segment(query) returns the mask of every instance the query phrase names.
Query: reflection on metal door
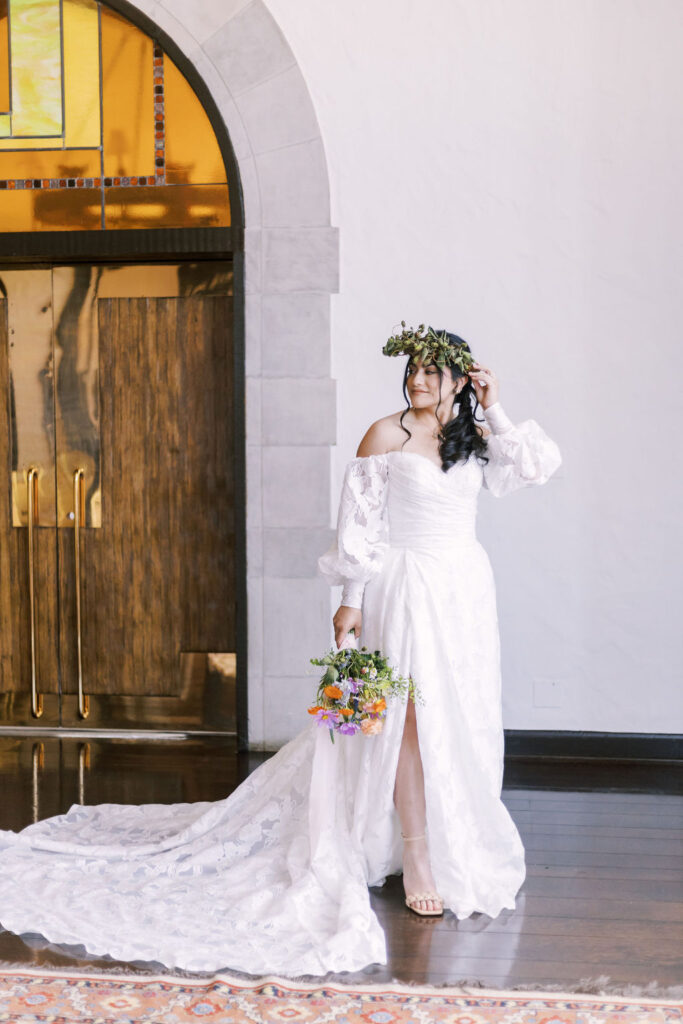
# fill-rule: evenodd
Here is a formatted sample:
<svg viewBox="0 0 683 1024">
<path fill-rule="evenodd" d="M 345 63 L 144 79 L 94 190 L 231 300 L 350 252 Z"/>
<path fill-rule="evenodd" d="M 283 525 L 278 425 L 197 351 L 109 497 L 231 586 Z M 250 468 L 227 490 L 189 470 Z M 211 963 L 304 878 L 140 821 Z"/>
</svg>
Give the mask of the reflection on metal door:
<svg viewBox="0 0 683 1024">
<path fill-rule="evenodd" d="M 234 577 L 232 412 L 231 263 L 209 263 L 180 265 L 86 266 L 0 271 L 0 331 L 8 330 L 0 361 L 0 382 L 7 397 L 7 425 L 0 451 L 9 472 L 8 508 L 0 504 L 0 725 L 85 725 L 100 728 L 172 728 L 234 731 Z M 206 514 L 196 523 L 190 510 L 204 506 Z M 131 592 L 129 574 L 138 582 Z"/>
</svg>

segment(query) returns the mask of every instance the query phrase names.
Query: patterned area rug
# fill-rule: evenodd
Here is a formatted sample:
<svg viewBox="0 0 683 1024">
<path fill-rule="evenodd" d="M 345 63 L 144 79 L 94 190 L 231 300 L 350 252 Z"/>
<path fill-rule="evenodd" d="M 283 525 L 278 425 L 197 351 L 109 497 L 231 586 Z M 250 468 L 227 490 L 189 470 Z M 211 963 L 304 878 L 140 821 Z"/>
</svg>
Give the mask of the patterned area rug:
<svg viewBox="0 0 683 1024">
<path fill-rule="evenodd" d="M 0 971 L 0 1021 L 16 1024 L 196 1024 L 200 1021 L 209 1024 L 287 1024 L 291 1022 L 337 1024 L 683 1024 L 683 1004 L 666 1000 L 527 991 L 466 990 L 459 988 L 386 985 L 363 986 L 315 985 L 270 978 L 248 982 L 222 974 L 208 980 L 193 981 L 185 977 L 60 973 L 25 969 Z"/>
</svg>

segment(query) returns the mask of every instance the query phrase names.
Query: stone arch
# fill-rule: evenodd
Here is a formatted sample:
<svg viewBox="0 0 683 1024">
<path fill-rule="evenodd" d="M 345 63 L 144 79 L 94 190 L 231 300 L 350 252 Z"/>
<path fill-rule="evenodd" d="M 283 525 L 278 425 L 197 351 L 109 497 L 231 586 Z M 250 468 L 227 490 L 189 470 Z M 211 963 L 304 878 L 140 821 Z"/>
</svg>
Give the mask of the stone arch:
<svg viewBox="0 0 683 1024">
<path fill-rule="evenodd" d="M 311 678 L 304 676 L 309 657 L 324 646 L 329 635 L 328 587 L 316 577 L 316 558 L 330 540 L 330 449 L 336 437 L 335 383 L 330 377 L 330 295 L 338 290 L 338 232 L 330 223 L 329 179 L 320 128 L 303 75 L 286 39 L 262 0 L 136 0 L 104 0 L 139 24 L 140 14 L 165 35 L 197 72 L 210 92 L 229 134 L 240 178 L 244 218 L 244 293 L 247 570 L 247 618 L 248 742 L 251 749 L 275 749 L 301 728 L 301 712 L 310 696 Z"/>
</svg>

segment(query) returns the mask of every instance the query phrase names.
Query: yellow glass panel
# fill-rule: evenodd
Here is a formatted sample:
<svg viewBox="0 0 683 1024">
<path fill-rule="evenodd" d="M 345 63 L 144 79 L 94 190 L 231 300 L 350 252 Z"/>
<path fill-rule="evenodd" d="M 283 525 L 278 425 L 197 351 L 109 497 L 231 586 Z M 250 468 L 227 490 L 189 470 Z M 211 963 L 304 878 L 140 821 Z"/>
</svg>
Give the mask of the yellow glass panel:
<svg viewBox="0 0 683 1024">
<path fill-rule="evenodd" d="M 208 116 L 194 91 L 174 63 L 165 54 L 164 61 L 165 138 L 166 154 L 166 181 L 173 184 L 194 183 L 225 183 L 227 179 L 224 165 L 216 138 Z"/>
<path fill-rule="evenodd" d="M 16 152 L 0 152 L 0 180 L 17 179 L 79 179 L 100 177 L 100 150 L 23 151 Z"/>
<path fill-rule="evenodd" d="M 0 0 L 0 112 L 9 112 L 10 108 L 9 69 L 9 54 L 8 47 L 9 43 L 8 34 L 8 13 L 7 0 Z"/>
<path fill-rule="evenodd" d="M 63 8 L 64 67 L 65 121 L 65 145 L 71 147 L 92 147 L 100 145 L 100 96 L 99 29 L 97 4 L 91 0 L 64 0 Z"/>
<path fill-rule="evenodd" d="M 230 226 L 230 215 L 228 189 L 226 185 L 178 185 L 152 187 L 106 188 L 105 193 L 105 227 L 119 229 L 211 226 L 209 227 Z"/>
<path fill-rule="evenodd" d="M 61 37 L 59 0 L 9 0 L 11 35 L 12 129 L 14 136 L 54 136 L 62 133 Z"/>
<path fill-rule="evenodd" d="M 101 11 L 102 43 L 104 175 L 109 176 L 150 176 L 154 174 L 153 41 L 129 22 L 103 7 Z"/>
<path fill-rule="evenodd" d="M 10 114 L 0 114 L 0 136 L 8 136 L 11 128 L 10 121 Z"/>
<path fill-rule="evenodd" d="M 84 188 L 59 190 L 0 190 L 0 223 L 3 231 L 66 230 L 79 230 L 101 228 L 101 190 Z"/>
<path fill-rule="evenodd" d="M 63 148 L 63 140 L 61 136 L 54 138 L 16 138 L 12 137 L 8 138 L 0 138 L 0 150 L 35 150 L 37 146 L 40 149 L 57 150 Z"/>
</svg>

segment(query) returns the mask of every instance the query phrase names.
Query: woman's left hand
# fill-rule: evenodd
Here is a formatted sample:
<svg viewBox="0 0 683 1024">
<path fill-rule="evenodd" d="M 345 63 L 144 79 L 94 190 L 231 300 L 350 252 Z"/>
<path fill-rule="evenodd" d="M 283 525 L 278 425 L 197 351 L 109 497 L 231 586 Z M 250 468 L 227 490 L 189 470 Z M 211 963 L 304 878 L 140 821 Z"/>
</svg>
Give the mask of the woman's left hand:
<svg viewBox="0 0 683 1024">
<path fill-rule="evenodd" d="M 483 367 L 475 361 L 468 375 L 473 386 L 476 396 L 484 410 L 499 400 L 499 387 L 497 377 L 490 369 Z"/>
</svg>

